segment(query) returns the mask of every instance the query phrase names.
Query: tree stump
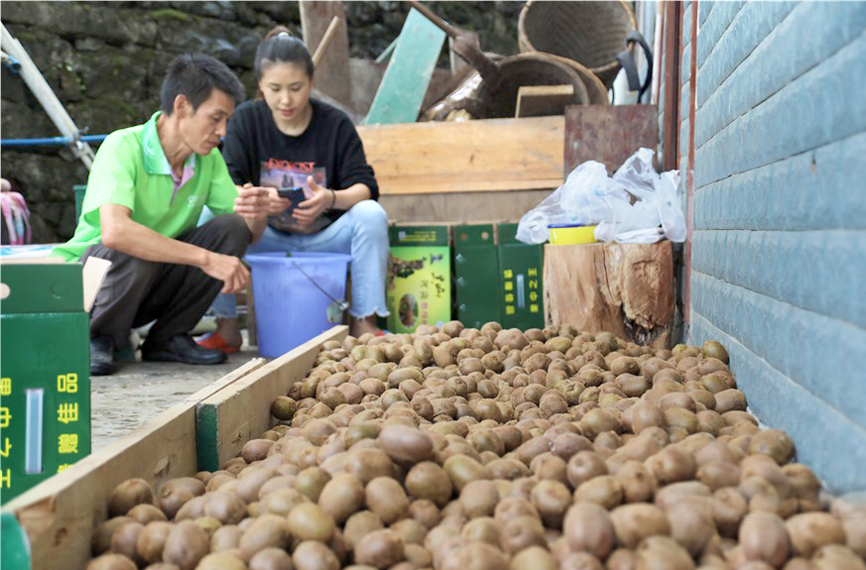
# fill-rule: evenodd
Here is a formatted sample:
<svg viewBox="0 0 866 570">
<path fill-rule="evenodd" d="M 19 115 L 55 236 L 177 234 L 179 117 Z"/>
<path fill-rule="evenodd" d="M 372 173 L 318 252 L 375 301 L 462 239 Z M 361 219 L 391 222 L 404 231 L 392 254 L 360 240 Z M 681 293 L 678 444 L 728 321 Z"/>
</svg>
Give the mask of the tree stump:
<svg viewBox="0 0 866 570">
<path fill-rule="evenodd" d="M 544 284 L 546 325 L 570 324 L 585 332 L 608 332 L 641 345 L 648 345 L 658 348 L 670 348 L 675 302 L 675 287 L 673 269 L 672 244 L 668 240 L 653 244 L 625 244 L 545 245 Z"/>
</svg>

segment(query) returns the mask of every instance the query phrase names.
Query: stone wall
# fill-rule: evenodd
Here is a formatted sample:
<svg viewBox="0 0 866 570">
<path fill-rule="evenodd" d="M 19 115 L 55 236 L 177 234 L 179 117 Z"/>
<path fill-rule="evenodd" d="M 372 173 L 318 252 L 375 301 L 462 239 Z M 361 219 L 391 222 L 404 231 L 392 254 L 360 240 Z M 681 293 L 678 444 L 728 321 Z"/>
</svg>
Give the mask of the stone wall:
<svg viewBox="0 0 866 570">
<path fill-rule="evenodd" d="M 273 25 L 284 24 L 301 37 L 298 2 L 2 2 L 2 23 L 24 46 L 77 125 L 91 134 L 103 134 L 145 121 L 159 106 L 159 90 L 166 65 L 179 53 L 195 51 L 210 54 L 229 64 L 245 84 L 248 97 L 254 94 L 253 56 L 259 40 Z M 0 170 L 25 195 L 31 207 L 35 243 L 47 243 L 68 240 L 75 228 L 73 185 L 86 183 L 87 169 L 66 150 L 58 147 L 3 148 Z M 453 23 L 482 34 L 482 49 L 508 54 L 517 52 L 517 19 L 522 2 L 428 2 L 429 7 Z M 409 7 L 405 2 L 345 2 L 351 57 L 374 59 L 398 35 Z M 2 135 L 4 139 L 59 136 L 57 129 L 21 80 L 2 70 Z M 444 50 L 439 64 L 447 67 L 447 55 Z"/>
</svg>

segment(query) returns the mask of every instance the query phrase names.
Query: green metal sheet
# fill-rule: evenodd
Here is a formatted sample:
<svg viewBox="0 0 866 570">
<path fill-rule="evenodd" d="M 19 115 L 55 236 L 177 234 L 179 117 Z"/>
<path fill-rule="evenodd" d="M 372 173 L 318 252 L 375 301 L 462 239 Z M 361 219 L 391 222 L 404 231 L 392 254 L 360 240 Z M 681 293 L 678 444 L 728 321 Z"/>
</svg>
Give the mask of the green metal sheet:
<svg viewBox="0 0 866 570">
<path fill-rule="evenodd" d="M 416 121 L 426 92 L 444 43 L 446 34 L 413 8 L 409 12 L 395 47 L 391 53 L 389 63 L 365 120 L 365 124 L 380 124 L 411 123 Z"/>
<path fill-rule="evenodd" d="M 0 270 L 0 281 L 9 288 L 9 295 L 0 302 L 0 311 L 3 315 L 14 314 L 54 312 L 83 312 L 83 290 L 82 265 L 77 263 L 40 263 L 38 264 L 3 264 Z"/>
<path fill-rule="evenodd" d="M 4 314 L 0 317 L 0 427 L 0 489 L 3 503 L 64 469 L 91 452 L 91 424 L 89 362 L 89 315 L 83 311 L 78 313 Z"/>
</svg>

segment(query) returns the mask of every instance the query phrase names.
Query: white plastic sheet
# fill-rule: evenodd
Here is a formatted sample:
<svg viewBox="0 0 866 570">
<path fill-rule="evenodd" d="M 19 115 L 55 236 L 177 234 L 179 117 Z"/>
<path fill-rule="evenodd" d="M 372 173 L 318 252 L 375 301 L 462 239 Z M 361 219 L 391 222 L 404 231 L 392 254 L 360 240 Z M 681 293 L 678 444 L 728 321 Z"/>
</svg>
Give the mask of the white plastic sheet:
<svg viewBox="0 0 866 570">
<path fill-rule="evenodd" d="M 679 172 L 674 170 L 658 174 L 652 166 L 653 150 L 643 147 L 629 158 L 612 177 L 608 177 L 605 166 L 595 161 L 584 162 L 572 171 L 562 185 L 535 208 L 523 216 L 518 227 L 517 238 L 526 243 L 544 243 L 549 237 L 548 224 L 571 224 L 596 225 L 595 236 L 599 241 L 627 243 L 653 243 L 665 238 L 675 242 L 683 242 L 686 236 L 686 226 L 679 196 Z"/>
</svg>

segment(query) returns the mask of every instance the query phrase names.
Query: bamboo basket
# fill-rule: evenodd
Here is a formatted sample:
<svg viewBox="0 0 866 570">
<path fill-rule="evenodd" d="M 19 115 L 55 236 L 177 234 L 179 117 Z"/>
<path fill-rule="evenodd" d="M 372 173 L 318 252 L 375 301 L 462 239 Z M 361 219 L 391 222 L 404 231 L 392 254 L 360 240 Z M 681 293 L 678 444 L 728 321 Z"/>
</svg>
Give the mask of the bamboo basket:
<svg viewBox="0 0 866 570">
<path fill-rule="evenodd" d="M 627 34 L 638 27 L 632 8 L 623 0 L 598 2 L 586 1 L 543 1 L 529 0 L 522 9 L 518 21 L 518 42 L 521 52 L 540 51 L 568 58 L 581 64 L 597 75 L 606 87 L 610 88 L 620 68 L 615 58 L 625 47 Z"/>
</svg>

